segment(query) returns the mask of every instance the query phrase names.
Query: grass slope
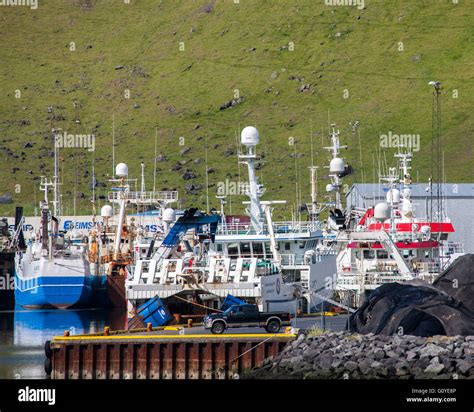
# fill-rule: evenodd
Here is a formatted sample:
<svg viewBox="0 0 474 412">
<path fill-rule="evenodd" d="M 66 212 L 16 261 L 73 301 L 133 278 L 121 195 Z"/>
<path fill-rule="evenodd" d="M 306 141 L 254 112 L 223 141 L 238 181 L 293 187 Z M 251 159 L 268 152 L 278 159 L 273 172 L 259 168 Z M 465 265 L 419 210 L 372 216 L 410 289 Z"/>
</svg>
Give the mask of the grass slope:
<svg viewBox="0 0 474 412">
<path fill-rule="evenodd" d="M 205 159 L 204 144 L 208 142 L 208 165 L 216 171 L 209 175 L 211 206 L 219 207 L 215 195 L 217 181 L 239 180 L 236 155 L 223 156 L 227 147 L 235 151 L 238 129 L 250 124 L 258 126 L 262 139 L 257 151 L 265 156 L 266 163 L 258 172 L 272 199 L 289 199 L 288 207 L 279 213 L 289 215 L 295 196 L 295 182 L 299 179 L 303 200 L 309 201 L 310 138 L 313 134 L 315 165 L 327 165 L 328 153 L 321 148 L 327 142 L 328 117 L 340 126 L 343 142 L 351 147 L 344 155 L 356 170 L 345 182 L 362 181 L 362 163 L 366 181 L 372 181 L 381 133 L 420 134 L 422 147 L 415 155 L 415 178 L 425 182 L 430 173 L 431 133 L 431 91 L 427 83 L 434 79 L 443 83 L 443 132 L 447 181 L 468 182 L 473 180 L 472 119 L 470 115 L 474 100 L 474 25 L 474 8 L 467 0 L 454 4 L 448 0 L 366 0 L 364 11 L 353 7 L 327 7 L 322 0 L 242 0 L 237 4 L 232 0 L 130 0 L 130 5 L 121 0 L 39 0 L 38 10 L 21 7 L 0 7 L 0 152 L 3 156 L 0 165 L 1 192 L 14 195 L 14 204 L 0 206 L 0 214 L 12 215 L 15 204 L 22 204 L 30 214 L 40 198 L 36 176 L 52 174 L 49 104 L 55 107 L 55 125 L 70 133 L 96 133 L 96 150 L 62 148 L 64 212 L 71 213 L 77 168 L 79 188 L 78 213 L 90 213 L 90 172 L 94 162 L 98 181 L 105 182 L 112 169 L 111 138 L 113 113 L 116 135 L 115 158 L 128 163 L 132 177 L 139 177 L 141 161 L 145 162 L 148 189 L 152 183 L 155 126 L 159 134 L 158 152 L 168 159 L 158 163 L 157 189 L 179 189 L 183 206 L 206 206 L 205 163 L 193 164 L 195 158 Z M 357 120 L 361 123 L 362 159 L 359 154 L 358 140 L 348 123 Z M 234 97 L 235 89 L 244 99 L 239 105 L 222 111 L 220 106 Z M 186 194 L 185 183 L 203 186 L 198 194 Z M 241 197 L 232 197 L 232 213 L 242 211 Z M 185 182 L 181 175 L 189 167 L 198 177 Z M 177 161 L 188 160 L 179 173 L 170 171 Z M 76 127 L 74 102 L 78 102 L 80 122 Z M 381 154 L 391 161 L 393 149 Z M 307 92 L 298 91 L 303 84 L 311 85 Z M 289 156 L 293 153 L 302 153 L 296 162 Z M 182 157 L 179 151 L 186 147 L 192 149 Z M 21 98 L 15 98 L 15 90 L 21 90 Z M 26 142 L 34 143 L 32 148 L 23 148 Z M 124 97 L 125 89 L 130 90 L 130 99 Z M 70 42 L 75 42 L 75 51 L 70 51 Z M 105 194 L 106 188 L 98 188 L 98 194 Z M 321 177 L 321 189 L 328 182 Z M 453 98 L 453 90 L 458 90 L 458 98 Z"/>
</svg>

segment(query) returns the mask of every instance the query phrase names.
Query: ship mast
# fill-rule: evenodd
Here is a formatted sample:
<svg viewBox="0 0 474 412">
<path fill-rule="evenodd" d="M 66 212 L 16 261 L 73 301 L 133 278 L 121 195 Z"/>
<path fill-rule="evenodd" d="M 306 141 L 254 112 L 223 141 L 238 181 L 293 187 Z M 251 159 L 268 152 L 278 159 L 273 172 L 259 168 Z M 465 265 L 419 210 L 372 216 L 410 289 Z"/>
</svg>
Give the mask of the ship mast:
<svg viewBox="0 0 474 412">
<path fill-rule="evenodd" d="M 380 180 L 388 182 L 390 188 L 387 195 L 387 199 L 390 205 L 390 232 L 393 238 L 397 230 L 396 229 L 394 215 L 394 209 L 397 201 L 395 193 L 396 189 L 396 184 L 399 180 L 397 169 L 394 167 L 390 167 L 387 176 L 380 176 Z M 384 224 L 382 223 L 382 229 Z"/>
<path fill-rule="evenodd" d="M 260 199 L 264 192 L 263 185 L 259 184 L 255 172 L 255 165 L 254 163 L 257 158 L 255 152 L 255 148 L 259 141 L 259 134 L 256 128 L 252 126 L 248 126 L 243 129 L 241 135 L 241 143 L 247 147 L 247 153 L 239 153 L 239 162 L 248 165 L 249 186 L 247 192 L 250 202 L 250 207 L 247 211 L 250 217 L 253 228 L 258 234 L 263 232 L 263 229 L 265 218 Z"/>
<path fill-rule="evenodd" d="M 54 127 L 54 106 L 48 106 L 48 112 L 51 117 L 51 133 L 53 146 L 53 150 L 54 162 L 53 169 L 54 171 L 52 184 L 53 188 L 53 202 L 52 200 L 53 208 L 53 215 L 58 218 L 60 214 L 59 185 L 59 174 L 58 157 L 59 145 L 57 141 L 58 136 L 57 132 L 61 130 Z"/>
<path fill-rule="evenodd" d="M 141 166 L 141 191 L 142 195 L 144 194 L 145 190 L 145 177 L 144 173 L 145 165 L 142 161 Z"/>
<path fill-rule="evenodd" d="M 53 186 L 53 182 L 48 181 L 46 177 L 42 177 L 40 184 L 40 191 L 44 191 L 44 201 L 40 202 L 41 216 L 41 231 L 42 249 L 48 250 L 49 245 L 48 227 L 49 204 L 48 193 L 50 187 Z"/>
<path fill-rule="evenodd" d="M 330 135 L 332 145 L 323 148 L 330 151 L 332 158 L 330 164 L 330 172 L 329 176 L 331 180 L 331 191 L 334 191 L 335 195 L 334 207 L 337 209 L 342 210 L 341 190 L 342 186 L 341 181 L 341 174 L 345 171 L 344 161 L 339 157 L 340 149 L 344 148 L 347 149 L 347 145 L 341 146 L 339 139 L 340 131 L 335 129 L 336 124 L 331 124 L 332 129 Z"/>
<path fill-rule="evenodd" d="M 59 195 L 59 179 L 58 156 L 58 146 L 55 141 L 54 148 L 54 164 L 53 187 L 53 213 L 55 217 L 59 217 L 60 212 Z M 52 131 L 54 139 L 56 130 L 54 128 Z"/>
<path fill-rule="evenodd" d="M 313 222 L 317 221 L 320 213 L 318 209 L 317 202 L 317 185 L 318 177 L 317 172 L 318 166 L 310 166 L 309 168 L 310 172 L 311 184 L 311 198 L 310 217 L 310 221 Z"/>
</svg>

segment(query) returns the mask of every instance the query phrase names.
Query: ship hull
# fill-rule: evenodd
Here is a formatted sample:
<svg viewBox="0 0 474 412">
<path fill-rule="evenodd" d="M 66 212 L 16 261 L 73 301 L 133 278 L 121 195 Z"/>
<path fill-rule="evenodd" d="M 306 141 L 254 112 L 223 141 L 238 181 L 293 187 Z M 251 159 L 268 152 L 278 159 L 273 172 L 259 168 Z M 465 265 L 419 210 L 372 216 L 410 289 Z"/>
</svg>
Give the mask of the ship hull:
<svg viewBox="0 0 474 412">
<path fill-rule="evenodd" d="M 51 261 L 42 258 L 38 261 L 31 262 L 23 261 L 15 266 L 15 298 L 16 304 L 24 308 L 40 309 L 41 308 L 52 308 L 64 309 L 72 307 L 84 307 L 90 304 L 92 297 L 92 278 L 88 269 L 87 261 L 80 259 L 55 259 Z"/>
</svg>

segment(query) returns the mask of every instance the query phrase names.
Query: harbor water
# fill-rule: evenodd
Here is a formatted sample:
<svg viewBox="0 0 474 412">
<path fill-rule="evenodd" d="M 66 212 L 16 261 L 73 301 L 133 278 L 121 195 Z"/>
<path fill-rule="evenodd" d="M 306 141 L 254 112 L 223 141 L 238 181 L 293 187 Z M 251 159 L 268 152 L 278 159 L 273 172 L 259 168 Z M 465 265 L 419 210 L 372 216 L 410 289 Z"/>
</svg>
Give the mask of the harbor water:
<svg viewBox="0 0 474 412">
<path fill-rule="evenodd" d="M 109 326 L 112 330 L 124 329 L 126 324 L 126 309 L 114 309 L 60 310 L 55 309 L 49 310 L 25 310 L 18 308 L 14 310 L 0 312 L 0 379 L 36 379 L 47 378 L 44 369 L 44 343 L 54 336 L 63 335 L 66 330 L 72 335 L 97 332 L 103 330 L 104 326 Z"/>
</svg>

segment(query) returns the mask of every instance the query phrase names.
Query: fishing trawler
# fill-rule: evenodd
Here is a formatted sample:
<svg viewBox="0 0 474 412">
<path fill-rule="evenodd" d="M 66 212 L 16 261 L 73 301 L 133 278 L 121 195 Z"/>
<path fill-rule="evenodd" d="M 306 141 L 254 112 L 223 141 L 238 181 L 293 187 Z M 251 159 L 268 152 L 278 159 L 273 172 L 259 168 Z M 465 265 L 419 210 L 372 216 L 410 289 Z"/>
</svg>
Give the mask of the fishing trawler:
<svg viewBox="0 0 474 412">
<path fill-rule="evenodd" d="M 142 224 L 142 216 L 133 216 L 127 222 L 127 208 L 151 212 L 159 208 L 163 212 L 169 204 L 178 201 L 178 193 L 174 191 L 145 191 L 144 164 L 142 164 L 141 191 L 131 190 L 131 185 L 136 184 L 136 179 L 128 179 L 128 166 L 122 162 L 116 166 L 115 174 L 118 178 L 109 180 L 113 185 L 112 190 L 108 196 L 109 202 L 114 205 L 118 205 L 119 213 L 115 217 L 112 205 L 104 205 L 101 209 L 102 222 L 96 222 L 94 217 L 93 227 L 89 234 L 89 248 L 88 257 L 92 271 L 95 275 L 94 300 L 99 306 L 126 307 L 125 286 L 125 280 L 128 275 L 128 266 L 133 264 L 139 252 L 143 247 L 147 247 L 152 240 L 148 233 L 147 226 Z M 155 231 L 160 229 L 155 226 Z"/>
<path fill-rule="evenodd" d="M 272 205 L 286 203 L 279 201 L 262 201 L 263 185 L 259 184 L 255 172 L 255 163 L 258 159 L 255 149 L 259 141 L 259 134 L 256 128 L 250 126 L 243 129 L 240 142 L 246 147 L 246 153 L 239 153 L 239 160 L 248 167 L 249 182 L 245 193 L 249 198 L 247 210 L 248 222 L 240 223 L 228 221 L 223 214 L 204 215 L 196 212 L 188 213 L 176 220 L 171 210 L 163 219 L 169 219 L 170 227 L 166 236 L 149 247 L 130 269 L 130 275 L 126 283 L 127 298 L 131 316 L 136 306 L 157 295 L 161 298 L 168 299 L 168 308 L 174 299 L 204 303 L 209 307 L 218 307 L 221 299 L 229 294 L 259 304 L 263 310 L 289 310 L 293 312 L 296 308 L 308 311 L 317 304 L 320 297 L 309 296 L 302 300 L 295 292 L 294 285 L 300 285 L 324 295 L 331 292 L 325 287 L 327 278 L 332 278 L 336 268 L 335 255 L 332 249 L 324 243 L 326 239 L 320 220 L 280 222 L 272 223 Z M 216 225 L 213 231 L 210 227 L 210 221 Z"/>
<path fill-rule="evenodd" d="M 42 217 L 40 230 L 32 236 L 28 242 L 26 250 L 17 252 L 15 263 L 15 296 L 16 304 L 24 308 L 45 308 L 49 307 L 63 309 L 75 306 L 87 306 L 91 300 L 92 292 L 92 276 L 86 254 L 86 247 L 82 244 L 72 243 L 71 238 L 58 230 L 59 217 L 57 207 L 55 206 L 52 214 L 49 208 L 48 195 L 48 188 L 57 184 L 57 179 L 52 183 L 43 178 L 40 186 L 45 194 L 44 201 L 40 203 Z M 57 206 L 57 195 L 54 202 Z"/>
<path fill-rule="evenodd" d="M 58 155 L 58 147 L 54 144 L 54 172 L 53 181 L 49 181 L 44 176 L 40 183 L 40 190 L 44 192 L 44 200 L 40 202 L 41 218 L 40 230 L 33 234 L 28 241 L 26 250 L 17 252 L 15 260 L 15 298 L 16 304 L 24 308 L 58 308 L 63 309 L 75 306 L 86 306 L 90 303 L 92 294 L 92 277 L 84 243 L 76 242 L 66 233 L 58 230 L 61 217 L 60 206 Z M 53 210 L 50 210 L 50 203 L 48 197 L 48 192 L 51 187 L 54 191 Z M 22 231 L 22 223 L 18 226 Z"/>
<path fill-rule="evenodd" d="M 337 276 L 335 280 L 335 289 L 341 301 L 355 307 L 360 306 L 367 294 L 384 283 L 409 281 L 415 279 L 421 279 L 430 283 L 453 261 L 464 252 L 461 246 L 448 241 L 448 236 L 454 232 L 453 224 L 444 212 L 427 218 L 417 218 L 414 204 L 411 198 L 411 174 L 412 152 L 401 150 L 394 155 L 398 159 L 399 167 L 389 168 L 387 175 L 380 178 L 389 186 L 386 196 L 386 200 L 364 211 L 356 210 L 348 211 L 348 227 L 350 219 L 353 223 L 350 229 L 341 231 L 336 239 L 340 248 L 337 259 Z"/>
</svg>

